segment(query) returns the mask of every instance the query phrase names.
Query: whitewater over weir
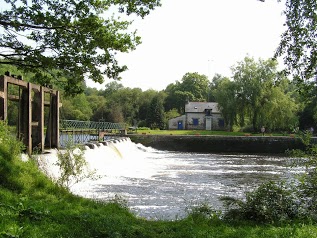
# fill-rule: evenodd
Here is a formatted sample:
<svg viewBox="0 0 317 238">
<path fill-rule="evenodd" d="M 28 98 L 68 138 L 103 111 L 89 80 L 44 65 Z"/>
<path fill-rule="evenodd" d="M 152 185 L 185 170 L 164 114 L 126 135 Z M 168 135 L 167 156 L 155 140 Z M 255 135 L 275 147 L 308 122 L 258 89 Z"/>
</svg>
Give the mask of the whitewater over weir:
<svg viewBox="0 0 317 238">
<path fill-rule="evenodd" d="M 263 155 L 215 154 L 186 153 L 155 150 L 133 142 L 128 138 L 124 138 L 95 144 L 85 147 L 85 157 L 89 166 L 89 170 L 96 170 L 97 180 L 84 180 L 70 188 L 73 193 L 85 197 L 100 200 L 111 200 L 118 196 L 125 200 L 130 210 L 138 216 L 148 219 L 159 219 L 170 220 L 182 218 L 186 215 L 187 209 L 197 205 L 208 203 L 215 209 L 220 210 L 222 204 L 218 200 L 220 196 L 230 196 L 243 198 L 245 192 L 251 190 L 261 183 L 266 181 L 289 177 L 298 172 L 295 168 L 288 167 L 289 158 Z M 59 169 L 56 165 L 57 158 L 55 150 L 50 150 L 48 154 L 39 157 L 39 167 L 55 180 L 59 175 Z"/>
</svg>

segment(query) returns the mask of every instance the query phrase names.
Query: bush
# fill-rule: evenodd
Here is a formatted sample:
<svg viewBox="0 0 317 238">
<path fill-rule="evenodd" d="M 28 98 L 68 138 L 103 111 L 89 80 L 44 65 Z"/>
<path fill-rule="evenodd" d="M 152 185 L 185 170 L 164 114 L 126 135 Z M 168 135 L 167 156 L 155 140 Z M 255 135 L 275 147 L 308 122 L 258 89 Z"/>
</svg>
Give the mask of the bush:
<svg viewBox="0 0 317 238">
<path fill-rule="evenodd" d="M 58 157 L 58 161 L 56 164 L 60 167 L 61 174 L 57 182 L 58 185 L 70 189 L 70 187 L 86 178 L 94 179 L 96 171 L 86 171 L 87 165 L 88 165 L 84 157 L 84 150 L 81 148 L 73 144 L 72 140 L 66 141 L 66 147 L 65 151 L 59 151 L 57 155 Z"/>
<path fill-rule="evenodd" d="M 317 145 L 311 143 L 311 134 L 310 132 L 299 135 L 306 149 L 304 151 L 300 150 L 293 150 L 289 152 L 290 155 L 297 158 L 293 166 L 300 166 L 305 168 L 304 174 L 299 175 L 292 183 L 278 182 L 280 183 L 270 182 L 263 184 L 253 191 L 246 194 L 246 199 L 244 201 L 230 197 L 223 197 L 222 200 L 226 209 L 226 212 L 224 216 L 225 219 L 234 220 L 242 219 L 260 222 L 267 222 L 271 223 L 287 221 L 296 219 L 303 220 L 310 220 L 317 221 Z"/>
<path fill-rule="evenodd" d="M 7 188 L 12 189 L 19 189 L 19 186 L 15 179 L 20 171 L 13 165 L 13 160 L 19 157 L 24 147 L 22 142 L 18 141 L 12 133 L 11 134 L 9 128 L 5 121 L 0 121 L 0 185 Z"/>
<path fill-rule="evenodd" d="M 227 210 L 225 214 L 225 218 L 230 220 L 235 219 L 241 219 L 259 222 L 265 222 L 272 223 L 281 222 L 298 218 L 300 208 L 297 196 L 293 189 L 290 188 L 293 186 L 288 186 L 284 183 L 279 183 L 269 182 L 261 185 L 253 191 L 246 194 L 246 200 L 244 201 L 230 198 L 226 197 L 222 198 L 222 200 Z"/>
</svg>

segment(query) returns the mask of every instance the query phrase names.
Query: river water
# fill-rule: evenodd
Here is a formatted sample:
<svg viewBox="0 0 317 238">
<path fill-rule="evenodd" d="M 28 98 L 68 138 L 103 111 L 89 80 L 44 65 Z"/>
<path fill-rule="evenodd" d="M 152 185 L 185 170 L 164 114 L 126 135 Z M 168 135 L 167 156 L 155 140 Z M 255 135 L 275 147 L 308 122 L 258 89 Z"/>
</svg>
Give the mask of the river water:
<svg viewBox="0 0 317 238">
<path fill-rule="evenodd" d="M 111 141 L 105 145 L 99 144 L 93 149 L 86 147 L 85 156 L 90 170 L 94 170 L 99 178 L 95 180 L 85 180 L 75 185 L 70 189 L 74 193 L 89 198 L 101 200 L 109 200 L 119 197 L 125 201 L 132 212 L 138 216 L 148 219 L 156 219 L 171 220 L 183 218 L 188 210 L 194 206 L 207 203 L 217 210 L 222 210 L 222 205 L 218 197 L 225 196 L 232 196 L 238 198 L 243 198 L 246 191 L 250 191 L 265 181 L 291 177 L 298 172 L 295 168 L 290 168 L 290 159 L 285 157 L 262 155 L 222 154 L 185 153 L 156 150 L 139 144 L 135 144 L 128 139 L 118 141 Z M 58 170 L 54 164 L 55 152 L 51 150 L 51 154 L 41 161 L 42 166 L 52 177 L 57 176 Z"/>
</svg>

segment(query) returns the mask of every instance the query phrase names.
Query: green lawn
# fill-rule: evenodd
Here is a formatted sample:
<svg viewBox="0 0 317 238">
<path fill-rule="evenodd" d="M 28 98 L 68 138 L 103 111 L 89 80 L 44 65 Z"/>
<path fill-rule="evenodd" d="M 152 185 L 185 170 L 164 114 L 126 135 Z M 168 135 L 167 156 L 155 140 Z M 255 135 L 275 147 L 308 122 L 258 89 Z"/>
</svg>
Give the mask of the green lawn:
<svg viewBox="0 0 317 238">
<path fill-rule="evenodd" d="M 238 132 L 218 131 L 195 130 L 152 130 L 146 129 L 144 130 L 140 129 L 142 130 L 137 130 L 136 134 L 159 135 L 212 135 L 231 136 L 262 136 L 262 134 L 260 133 L 252 133 Z M 274 134 L 269 133 L 271 134 L 265 134 L 265 136 L 290 136 L 289 134 L 273 133 Z"/>
</svg>

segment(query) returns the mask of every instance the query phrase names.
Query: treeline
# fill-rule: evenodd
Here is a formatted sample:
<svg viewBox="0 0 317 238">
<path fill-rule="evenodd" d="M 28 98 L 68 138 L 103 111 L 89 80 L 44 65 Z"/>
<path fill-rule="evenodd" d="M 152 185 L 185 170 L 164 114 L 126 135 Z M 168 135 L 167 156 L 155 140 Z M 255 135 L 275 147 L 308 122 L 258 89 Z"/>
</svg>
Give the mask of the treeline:
<svg viewBox="0 0 317 238">
<path fill-rule="evenodd" d="M 258 131 L 261 126 L 265 126 L 268 131 L 284 131 L 291 132 L 299 129 L 304 130 L 315 126 L 317 121 L 316 96 L 308 95 L 305 90 L 301 90 L 289 79 L 279 71 L 277 62 L 273 60 L 256 60 L 250 57 L 245 57 L 243 61 L 238 62 L 232 69 L 232 78 L 225 77 L 217 73 L 210 81 L 207 76 L 196 73 L 186 73 L 181 80 L 169 85 L 162 91 L 150 90 L 143 91 L 139 88 L 125 88 L 118 80 L 107 84 L 104 89 L 99 90 L 82 85 L 82 93 L 75 95 L 69 95 L 61 89 L 61 101 L 63 105 L 60 111 L 61 119 L 119 122 L 123 122 L 130 126 L 147 127 L 151 128 L 168 129 L 168 120 L 183 114 L 185 105 L 187 101 L 218 102 L 221 111 L 226 124 L 230 130 Z M 20 74 L 14 67 L 1 66 L 1 75 L 7 70 Z M 9 109 L 9 114 L 14 118 L 17 110 L 12 105 Z M 53 87 L 58 88 L 58 84 Z M 24 78 L 33 78 L 25 76 Z"/>
</svg>

